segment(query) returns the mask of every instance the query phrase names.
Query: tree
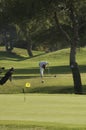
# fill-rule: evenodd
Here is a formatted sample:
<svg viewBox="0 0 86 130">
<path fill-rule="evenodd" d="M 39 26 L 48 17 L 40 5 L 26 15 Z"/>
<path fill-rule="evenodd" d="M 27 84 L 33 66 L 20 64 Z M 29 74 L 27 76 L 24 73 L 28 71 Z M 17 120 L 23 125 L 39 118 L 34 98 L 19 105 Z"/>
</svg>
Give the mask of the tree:
<svg viewBox="0 0 86 130">
<path fill-rule="evenodd" d="M 26 42 L 27 47 L 27 51 L 30 57 L 34 56 L 33 55 L 32 50 L 32 44 L 31 37 L 29 31 L 29 30 L 26 23 L 23 25 L 25 26 L 21 25 L 20 26 L 20 27 L 23 33 L 24 37 L 24 42 Z"/>
<path fill-rule="evenodd" d="M 32 46 L 28 31 L 26 25 L 29 22 L 32 20 L 37 19 L 35 20 L 41 21 L 45 19 L 51 20 L 51 19 L 56 23 L 54 24 L 58 26 L 57 27 L 65 37 L 67 41 L 71 46 L 70 51 L 70 67 L 72 72 L 74 84 L 74 87 L 75 93 L 80 94 L 82 93 L 82 85 L 81 78 L 78 65 L 76 61 L 76 49 L 78 44 L 79 46 L 79 30 L 82 26 L 86 24 L 86 20 L 81 20 L 82 17 L 80 16 L 84 16 L 85 18 L 86 14 L 84 13 L 82 13 L 84 7 L 84 11 L 86 9 L 86 5 L 85 0 L 27 0 L 6 0 L 3 5 L 1 18 L 4 20 L 4 23 L 11 23 L 13 22 L 19 25 L 19 24 L 24 23 L 25 25 L 22 26 L 22 29 L 24 33 L 24 35 L 26 39 L 28 45 L 28 51 L 30 56 L 32 55 L 31 52 Z M 70 27 L 70 33 L 67 33 L 67 31 L 65 31 L 62 25 L 64 24 L 67 25 Z M 82 22 L 84 21 L 84 23 Z"/>
<path fill-rule="evenodd" d="M 23 25 L 21 28 L 21 29 L 23 32 L 25 39 L 26 44 L 27 42 L 27 49 L 29 56 L 33 56 L 32 51 L 32 44 L 30 38 L 31 40 L 29 33 L 28 34 L 29 30 L 27 32 L 27 29 L 26 24 L 31 20 L 32 16 L 32 1 L 30 0 L 29 1 L 25 0 L 10 0 L 10 1 L 8 0 L 4 1 L 6 0 L 1 0 L 1 14 L 0 19 L 1 17 L 0 25 L 6 29 L 5 27 L 7 27 L 9 25 L 14 23 L 15 24 L 18 26 Z M 3 34 L 5 34 L 4 38 L 5 38 L 4 40 L 6 44 L 5 43 L 6 47 L 6 50 L 10 50 L 10 52 L 13 48 L 13 46 L 10 46 L 13 44 L 9 44 L 11 45 L 9 46 L 8 47 L 9 43 L 12 43 L 12 41 L 9 34 L 9 40 L 11 40 L 11 41 L 8 41 L 8 39 L 6 33 Z M 4 27 L 3 25 L 4 23 Z"/>
<path fill-rule="evenodd" d="M 66 32 L 65 30 L 64 32 L 64 30 L 61 26 L 58 19 L 57 13 L 55 11 L 55 16 L 54 16 L 56 23 L 60 30 L 65 36 L 67 40 L 71 45 L 70 54 L 70 67 L 72 71 L 73 78 L 74 84 L 74 89 L 76 94 L 81 94 L 82 92 L 82 85 L 81 78 L 78 65 L 76 61 L 76 49 L 79 41 L 78 28 L 78 23 L 76 15 L 74 11 L 74 8 L 73 1 L 70 0 L 70 2 L 68 6 L 69 10 L 69 17 L 71 21 L 73 34 L 72 39 Z"/>
<path fill-rule="evenodd" d="M 79 13 L 81 8 L 79 4 L 83 2 L 82 1 L 72 0 L 59 0 L 57 1 L 53 0 L 49 0 L 47 1 L 41 0 L 41 5 L 40 3 L 41 10 L 42 10 L 44 14 L 46 9 L 47 14 L 48 12 L 48 17 L 52 17 L 53 13 L 54 15 L 53 17 L 55 21 L 57 26 L 61 32 L 62 32 L 66 39 L 70 44 L 71 45 L 70 52 L 70 67 L 72 72 L 74 84 L 74 89 L 76 94 L 82 94 L 82 85 L 81 78 L 79 70 L 78 63 L 76 61 L 76 49 L 79 42 L 79 38 L 78 29 L 79 29 L 78 25 L 78 21 Z M 62 27 L 60 22 L 59 22 L 63 15 L 64 18 L 65 16 L 65 20 L 63 20 L 63 22 L 69 25 L 71 29 L 72 32 L 70 36 Z M 58 17 L 58 14 L 62 14 L 62 16 Z M 45 15 L 46 17 L 46 14 Z"/>
<path fill-rule="evenodd" d="M 14 25 L 4 25 L 2 31 L 3 37 L 3 41 L 5 45 L 6 49 L 6 51 L 11 52 L 13 50 L 14 46 L 15 45 L 13 45 L 16 40 L 17 34 L 16 33 L 16 29 Z"/>
</svg>

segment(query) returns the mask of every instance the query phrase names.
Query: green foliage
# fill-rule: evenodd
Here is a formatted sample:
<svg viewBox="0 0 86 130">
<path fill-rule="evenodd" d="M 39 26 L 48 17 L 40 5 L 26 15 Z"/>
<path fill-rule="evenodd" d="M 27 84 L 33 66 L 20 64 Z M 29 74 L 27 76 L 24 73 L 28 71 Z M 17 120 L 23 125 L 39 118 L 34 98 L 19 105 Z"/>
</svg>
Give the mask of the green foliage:
<svg viewBox="0 0 86 130">
<path fill-rule="evenodd" d="M 26 30 L 27 29 L 29 29 L 31 35 L 33 46 L 34 49 L 39 48 L 47 48 L 47 46 L 49 46 L 48 48 L 50 48 L 50 47 L 54 50 L 68 46 L 68 45 L 63 37 L 59 32 L 59 30 L 52 29 L 52 27 L 54 27 L 56 28 L 55 22 L 53 17 L 54 11 L 57 11 L 58 13 L 59 19 L 61 24 L 64 25 L 65 29 L 68 33 L 68 34 L 72 35 L 71 27 L 71 23 L 69 17 L 69 12 L 68 5 L 70 2 L 70 0 L 65 0 L 67 1 L 61 0 L 56 1 L 46 0 L 24 0 L 4 0 L 6 1 L 1 0 L 0 3 L 1 10 L 0 21 L 0 25 L 2 29 L 4 25 L 12 24 L 12 23 L 17 25 L 18 28 L 21 24 L 22 25 L 24 29 L 27 24 Z M 74 0 L 73 2 L 78 18 L 80 30 L 79 28 L 80 41 L 80 45 L 83 46 L 85 46 L 85 37 L 86 31 L 85 33 L 86 21 L 85 16 L 86 4 L 85 0 L 78 0 L 80 1 Z M 24 37 L 25 36 L 21 35 L 22 38 L 20 40 L 24 39 Z M 26 45 L 22 45 L 23 47 Z M 19 42 L 15 43 L 18 44 L 18 43 Z M 50 45 L 53 44 L 53 46 Z M 52 38 L 51 36 L 52 34 Z M 59 39 L 60 37 L 60 41 Z M 19 35 L 18 36 L 19 38 Z"/>
</svg>

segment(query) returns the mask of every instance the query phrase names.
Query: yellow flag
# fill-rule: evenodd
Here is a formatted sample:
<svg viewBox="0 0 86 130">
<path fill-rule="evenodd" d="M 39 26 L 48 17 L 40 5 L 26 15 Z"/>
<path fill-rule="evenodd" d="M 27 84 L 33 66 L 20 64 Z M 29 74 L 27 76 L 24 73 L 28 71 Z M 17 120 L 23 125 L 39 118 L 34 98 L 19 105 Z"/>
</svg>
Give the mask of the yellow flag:
<svg viewBox="0 0 86 130">
<path fill-rule="evenodd" d="M 30 83 L 28 81 L 25 86 L 28 87 L 30 87 Z"/>
</svg>

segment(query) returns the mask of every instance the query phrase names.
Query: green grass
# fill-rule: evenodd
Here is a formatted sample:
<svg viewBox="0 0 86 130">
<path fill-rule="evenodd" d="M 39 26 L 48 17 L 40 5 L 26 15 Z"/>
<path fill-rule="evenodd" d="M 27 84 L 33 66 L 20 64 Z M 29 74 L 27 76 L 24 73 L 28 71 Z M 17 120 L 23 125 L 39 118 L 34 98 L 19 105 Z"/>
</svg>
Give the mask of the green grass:
<svg viewBox="0 0 86 130">
<path fill-rule="evenodd" d="M 84 95 L 75 95 L 74 92 L 72 75 L 69 66 L 69 49 L 65 49 L 50 53 L 39 52 L 37 51 L 33 51 L 34 55 L 33 59 L 29 57 L 26 50 L 22 49 L 15 48 L 12 53 L 6 53 L 3 47 L 0 47 L 0 61 L 1 67 L 3 66 L 5 67 L 5 71 L 10 67 L 14 67 L 15 71 L 13 75 L 13 82 L 7 81 L 7 83 L 2 86 L 0 84 L 0 129 L 3 130 L 85 130 L 86 128 L 86 57 L 85 59 L 86 52 L 86 48 L 81 48 L 79 52 L 79 50 L 77 50 L 77 59 L 79 66 L 83 85 L 83 89 Z M 41 82 L 38 63 L 42 60 L 47 60 L 49 63 L 50 72 L 48 75 L 48 70 L 46 70 L 44 79 L 45 83 L 41 83 Z M 29 82 L 32 86 L 28 88 L 25 87 L 26 82 Z M 4 73 L 0 76 L 2 77 L 5 72 L 2 72 Z"/>
<path fill-rule="evenodd" d="M 22 95 L 24 94 L 14 95 L 10 95 L 6 94 L 8 95 L 0 95 L 0 126 L 2 130 L 8 129 L 15 130 L 15 129 L 20 130 L 32 129 L 43 130 L 61 130 L 70 130 L 68 129 L 75 130 L 85 130 L 86 128 L 86 105 L 85 100 L 86 102 L 86 96 L 76 95 L 67 95 L 63 94 L 59 95 L 55 94 L 54 95 L 48 94 L 28 94 Z"/>
<path fill-rule="evenodd" d="M 13 67 L 15 68 L 15 72 L 14 72 L 12 84 L 10 81 L 6 81 L 8 82 L 2 86 L 0 86 L 0 93 L 22 93 L 22 88 L 25 88 L 25 84 L 26 82 L 30 82 L 31 83 L 31 87 L 28 89 L 26 89 L 26 92 L 35 93 L 74 93 L 73 82 L 71 71 L 69 67 L 69 49 L 65 49 L 50 53 L 39 52 L 37 51 L 33 51 L 34 56 L 35 57 L 31 58 L 27 55 L 27 51 L 23 49 L 15 48 L 13 51 L 13 53 L 6 53 L 3 47 L 1 47 L 0 50 L 0 60 L 1 66 L 5 66 L 6 69 Z M 79 66 L 80 69 L 83 86 L 83 90 L 85 94 L 86 91 L 86 62 L 85 58 L 86 52 L 86 48 L 81 48 L 79 52 L 77 49 L 77 59 Z M 45 74 L 45 79 L 44 77 L 45 82 L 43 85 L 41 82 L 39 70 L 39 64 L 38 66 L 40 60 L 47 60 L 49 63 L 49 72 L 48 74 L 48 69 L 46 69 Z M 57 76 L 55 79 L 54 75 L 58 75 Z"/>
</svg>

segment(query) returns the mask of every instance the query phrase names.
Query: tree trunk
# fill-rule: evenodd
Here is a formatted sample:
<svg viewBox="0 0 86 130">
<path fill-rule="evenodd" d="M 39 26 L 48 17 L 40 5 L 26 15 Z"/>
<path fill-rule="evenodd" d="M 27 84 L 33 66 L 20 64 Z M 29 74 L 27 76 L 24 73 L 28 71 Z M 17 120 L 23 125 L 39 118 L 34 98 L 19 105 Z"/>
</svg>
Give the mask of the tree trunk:
<svg viewBox="0 0 86 130">
<path fill-rule="evenodd" d="M 24 35 L 27 46 L 27 51 L 29 56 L 32 57 L 33 57 L 32 48 L 32 44 L 30 34 L 26 24 L 24 22 L 23 26 L 21 23 L 20 27 Z"/>
<path fill-rule="evenodd" d="M 32 48 L 32 44 L 31 43 L 27 43 L 27 51 L 30 57 L 33 57 Z"/>
<path fill-rule="evenodd" d="M 13 49 L 13 45 L 10 37 L 10 33 L 8 38 L 7 34 L 5 30 L 4 35 L 4 41 L 3 39 L 5 46 L 7 52 L 11 52 Z"/>
<path fill-rule="evenodd" d="M 73 78 L 74 84 L 74 88 L 75 94 L 82 94 L 82 87 L 81 78 L 79 70 L 78 65 L 77 63 L 72 63 L 70 66 L 70 67 L 72 71 Z"/>
<path fill-rule="evenodd" d="M 33 57 L 32 48 L 32 44 L 31 39 L 29 34 L 29 32 L 27 36 L 26 34 L 27 47 L 27 51 L 30 57 Z"/>
<path fill-rule="evenodd" d="M 76 50 L 78 43 L 79 45 L 79 41 L 78 26 L 78 20 L 76 15 L 75 10 L 73 3 L 73 1 L 71 0 L 69 2 L 69 11 L 70 9 L 69 14 L 72 25 L 73 35 L 72 41 L 71 39 L 71 44 L 70 59 L 70 67 L 72 71 L 73 79 L 74 83 L 74 87 L 75 93 L 80 94 L 82 93 L 82 85 L 81 78 L 78 65 L 76 61 Z"/>
<path fill-rule="evenodd" d="M 32 44 L 30 35 L 28 31 L 26 31 L 26 35 L 25 38 L 26 36 L 27 47 L 27 51 L 30 57 L 33 57 L 32 48 Z"/>
<path fill-rule="evenodd" d="M 81 78 L 78 65 L 75 60 L 76 59 L 75 56 L 75 48 L 72 48 L 71 46 L 70 55 L 70 67 L 72 72 L 74 85 L 74 90 L 75 94 L 82 94 L 82 85 Z"/>
<path fill-rule="evenodd" d="M 59 22 L 58 17 L 56 12 L 54 13 L 54 17 L 56 24 L 58 28 L 63 34 L 68 42 L 71 44 L 70 57 L 70 67 L 72 71 L 73 78 L 74 84 L 74 88 L 75 94 L 81 94 L 82 92 L 82 87 L 81 78 L 78 65 L 76 62 L 76 47 L 79 39 L 78 34 L 78 30 L 77 21 L 73 13 L 73 11 L 71 8 L 72 22 L 73 26 L 73 30 L 74 34 L 73 35 L 73 39 L 70 38 L 70 37 L 62 27 Z"/>
</svg>

